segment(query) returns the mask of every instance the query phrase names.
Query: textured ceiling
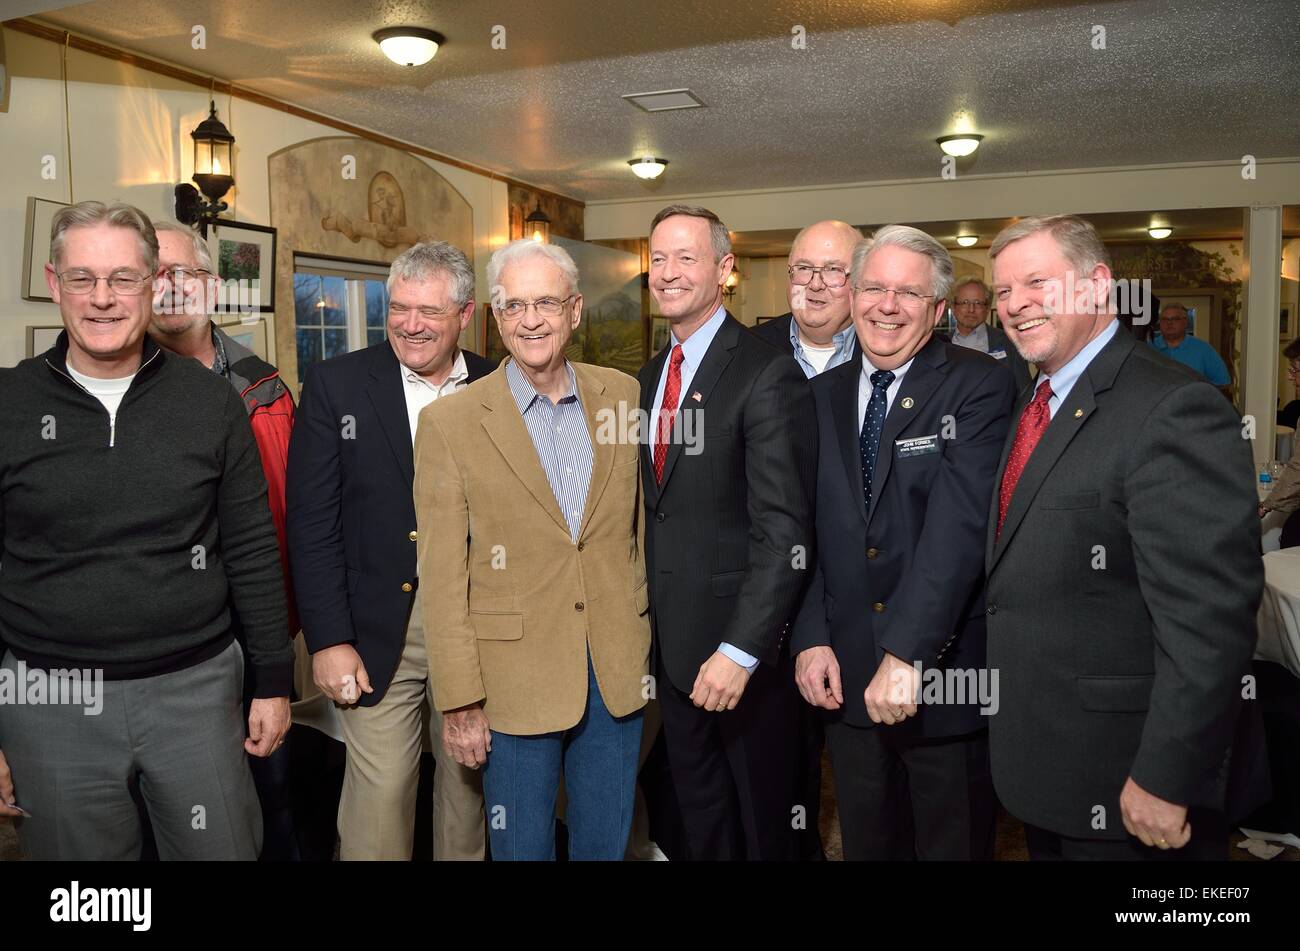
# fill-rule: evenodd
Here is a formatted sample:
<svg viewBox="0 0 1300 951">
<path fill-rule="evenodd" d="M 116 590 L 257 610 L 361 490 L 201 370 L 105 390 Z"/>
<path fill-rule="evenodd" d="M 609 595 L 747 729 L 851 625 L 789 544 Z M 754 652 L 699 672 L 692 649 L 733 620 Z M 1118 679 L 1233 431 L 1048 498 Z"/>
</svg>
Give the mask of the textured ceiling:
<svg viewBox="0 0 1300 951">
<path fill-rule="evenodd" d="M 1147 227 L 1158 224 L 1173 228 L 1172 240 L 1220 240 L 1241 241 L 1243 237 L 1243 212 L 1241 208 L 1210 208 L 1163 211 L 1104 213 L 1085 215 L 1106 242 L 1155 241 L 1147 233 Z M 961 253 L 955 239 L 958 234 L 975 234 L 979 239 L 975 247 L 987 249 L 998 232 L 1015 220 L 1010 218 L 924 222 L 898 222 L 913 225 L 936 237 L 952 250 Z M 733 245 L 738 255 L 749 257 L 786 256 L 797 233 L 796 229 L 732 232 Z M 1300 206 L 1284 206 L 1282 227 L 1284 238 L 1300 237 Z M 861 225 L 865 234 L 888 222 L 875 222 Z"/>
<path fill-rule="evenodd" d="M 1300 10 L 1294 0 L 1122 0 L 1094 3 L 1013 0 L 680 0 L 676 1 L 500 0 L 485 4 L 427 0 L 97 0 L 43 15 L 47 22 L 207 74 L 583 200 L 641 197 L 651 188 L 665 195 L 816 184 L 937 177 L 942 169 L 935 137 L 952 131 L 963 112 L 987 138 L 976 156 L 958 164 L 959 174 L 980 174 L 1300 155 Z M 369 36 L 377 28 L 401 23 L 436 28 L 449 39 L 432 63 L 412 70 L 390 64 Z M 689 86 L 708 106 L 704 109 L 646 115 L 622 100 L 621 94 Z M 661 181 L 649 187 L 632 177 L 625 160 L 647 152 L 671 162 Z M 207 28 L 207 50 L 190 49 L 191 27 Z M 807 29 L 807 49 L 791 49 L 792 26 Z M 506 50 L 489 46 L 496 25 L 505 26 Z M 1093 49 L 1093 25 L 1105 26 L 1105 50 Z"/>
</svg>

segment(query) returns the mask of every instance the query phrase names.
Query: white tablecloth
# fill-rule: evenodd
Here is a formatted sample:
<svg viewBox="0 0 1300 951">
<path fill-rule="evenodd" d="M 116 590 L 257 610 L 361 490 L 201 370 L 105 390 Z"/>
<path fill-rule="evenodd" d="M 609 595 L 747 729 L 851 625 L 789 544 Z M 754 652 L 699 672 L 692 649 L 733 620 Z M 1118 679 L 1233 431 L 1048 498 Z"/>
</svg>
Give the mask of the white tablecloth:
<svg viewBox="0 0 1300 951">
<path fill-rule="evenodd" d="M 1280 664 L 1300 678 L 1300 547 L 1264 553 L 1265 584 L 1264 593 L 1258 615 L 1258 639 L 1255 658 Z"/>
</svg>

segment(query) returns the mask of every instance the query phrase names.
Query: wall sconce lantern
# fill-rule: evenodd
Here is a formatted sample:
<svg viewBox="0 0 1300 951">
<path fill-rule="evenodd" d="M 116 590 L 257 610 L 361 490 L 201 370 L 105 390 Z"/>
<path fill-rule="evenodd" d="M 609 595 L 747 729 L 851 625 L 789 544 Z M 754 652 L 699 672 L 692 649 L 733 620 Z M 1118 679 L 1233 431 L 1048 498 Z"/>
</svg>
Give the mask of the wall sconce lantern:
<svg viewBox="0 0 1300 951">
<path fill-rule="evenodd" d="M 234 137 L 216 115 L 214 102 L 210 102 L 210 114 L 190 133 L 194 143 L 193 181 L 198 185 L 198 189 L 187 183 L 176 185 L 176 218 L 184 224 L 199 225 L 200 233 L 206 236 L 207 226 L 229 207 L 221 199 L 235 185 L 232 174 Z"/>
<path fill-rule="evenodd" d="M 540 208 L 540 202 L 536 209 L 525 218 L 524 236 L 536 242 L 544 244 L 549 243 L 551 220 Z"/>
<path fill-rule="evenodd" d="M 734 268 L 724 282 L 723 291 L 724 297 L 729 300 L 732 299 L 738 288 L 741 279 L 739 271 Z"/>
</svg>

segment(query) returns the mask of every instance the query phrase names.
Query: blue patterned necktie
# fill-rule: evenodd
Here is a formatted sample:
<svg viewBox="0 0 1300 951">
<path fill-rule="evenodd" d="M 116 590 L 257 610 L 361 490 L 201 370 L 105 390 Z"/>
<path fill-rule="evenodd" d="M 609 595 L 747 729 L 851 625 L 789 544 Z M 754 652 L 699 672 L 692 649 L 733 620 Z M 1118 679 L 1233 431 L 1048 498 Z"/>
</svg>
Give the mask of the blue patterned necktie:
<svg viewBox="0 0 1300 951">
<path fill-rule="evenodd" d="M 870 375 L 872 390 L 860 433 L 860 449 L 862 461 L 863 489 L 866 510 L 870 513 L 872 498 L 872 483 L 882 430 L 887 412 L 887 389 L 896 377 L 892 371 L 883 371 L 877 370 Z"/>
</svg>

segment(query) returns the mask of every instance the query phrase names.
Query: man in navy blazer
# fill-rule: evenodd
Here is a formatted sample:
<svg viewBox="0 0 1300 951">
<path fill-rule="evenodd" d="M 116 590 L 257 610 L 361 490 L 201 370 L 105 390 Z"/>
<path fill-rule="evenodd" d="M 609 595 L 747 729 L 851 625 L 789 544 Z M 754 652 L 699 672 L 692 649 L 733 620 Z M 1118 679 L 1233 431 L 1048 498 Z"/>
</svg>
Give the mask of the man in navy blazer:
<svg viewBox="0 0 1300 951">
<path fill-rule="evenodd" d="M 474 271 L 463 253 L 442 241 L 413 246 L 392 262 L 386 341 L 309 367 L 287 461 L 287 519 L 290 559 L 306 645 L 313 656 L 313 680 L 337 704 L 348 753 L 338 820 L 342 859 L 411 859 L 419 757 L 427 719 L 434 719 L 434 737 L 442 735 L 437 707 L 430 702 L 425 641 L 418 604 L 413 439 L 420 409 L 493 370 L 492 363 L 456 345 L 474 310 Z M 433 858 L 482 859 L 485 846 L 481 792 L 476 775 L 447 756 L 441 742 L 435 742 Z"/>
<path fill-rule="evenodd" d="M 792 631 L 798 687 L 805 700 L 824 711 L 846 859 L 991 859 L 994 813 L 985 716 L 996 709 L 996 682 L 985 668 L 983 549 L 994 479 L 1014 397 L 1013 377 L 987 355 L 949 344 L 934 335 L 953 276 L 952 260 L 941 244 L 917 229 L 890 225 L 856 248 L 852 261 L 853 317 L 862 357 L 811 379 L 818 419 L 817 568 Z"/>
</svg>

